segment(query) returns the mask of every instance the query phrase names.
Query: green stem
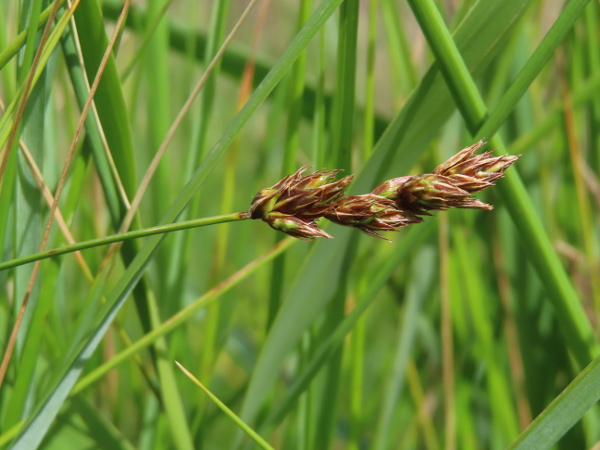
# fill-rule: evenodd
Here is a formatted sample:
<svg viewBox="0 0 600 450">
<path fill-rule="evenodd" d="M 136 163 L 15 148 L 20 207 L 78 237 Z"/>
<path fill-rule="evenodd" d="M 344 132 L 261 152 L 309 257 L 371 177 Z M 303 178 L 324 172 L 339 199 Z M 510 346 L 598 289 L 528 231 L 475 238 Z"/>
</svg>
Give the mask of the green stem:
<svg viewBox="0 0 600 450">
<path fill-rule="evenodd" d="M 222 223 L 248 219 L 250 218 L 249 212 L 238 212 L 230 214 L 190 220 L 138 230 L 117 234 L 80 242 L 60 248 L 29 255 L 0 263 L 0 271 L 15 267 L 32 262 L 73 252 L 90 248 L 109 244 L 153 235 Z"/>
</svg>

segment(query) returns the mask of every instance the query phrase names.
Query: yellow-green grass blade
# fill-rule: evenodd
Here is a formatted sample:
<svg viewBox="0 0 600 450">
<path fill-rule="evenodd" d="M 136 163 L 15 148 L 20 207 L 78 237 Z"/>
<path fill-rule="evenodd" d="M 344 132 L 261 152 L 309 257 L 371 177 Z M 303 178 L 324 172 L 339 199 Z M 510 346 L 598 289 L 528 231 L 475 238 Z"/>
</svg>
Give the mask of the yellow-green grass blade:
<svg viewBox="0 0 600 450">
<path fill-rule="evenodd" d="M 39 79 L 45 72 L 47 64 L 60 40 L 61 36 L 69 21 L 73 13 L 73 9 L 67 9 L 59 18 L 55 27 L 52 28 L 44 47 L 31 84 L 30 89 L 34 89 Z M 16 93 L 0 120 L 0 146 L 4 147 L 8 139 L 11 127 L 15 118 L 16 110 L 21 98 L 24 93 L 26 87 L 26 83 L 21 83 Z"/>
<path fill-rule="evenodd" d="M 195 447 L 189 426 L 188 426 L 182 398 L 177 386 L 171 360 L 169 356 L 169 349 L 166 339 L 162 335 L 156 341 L 153 346 L 157 353 L 156 363 L 160 385 L 160 392 L 165 411 L 166 418 L 170 427 L 172 440 L 175 448 L 182 450 L 184 449 L 193 450 Z M 161 322 L 158 309 L 157 300 L 151 291 L 148 298 L 149 302 L 151 324 L 153 329 L 160 328 Z"/>
<path fill-rule="evenodd" d="M 110 371 L 156 341 L 160 337 L 164 336 L 191 319 L 201 309 L 213 302 L 218 300 L 219 296 L 224 294 L 271 260 L 288 249 L 295 241 L 291 237 L 277 245 L 229 277 L 217 286 L 168 319 L 128 347 L 113 358 L 95 369 L 81 379 L 73 389 L 73 393 L 77 394 L 102 378 Z"/>
<path fill-rule="evenodd" d="M 261 448 L 266 449 L 273 449 L 263 438 L 244 422 L 215 395 L 185 368 L 177 360 L 175 362 L 188 378 L 204 391 L 207 396 L 243 431 Z"/>
<path fill-rule="evenodd" d="M 566 432 L 578 422 L 588 410 L 600 401 L 600 357 L 597 357 L 584 369 L 552 403 L 548 406 L 508 448 L 513 449 L 548 448 L 552 448 Z"/>
<path fill-rule="evenodd" d="M 3 69 L 6 64 L 14 57 L 15 57 L 24 45 L 29 35 L 29 29 L 20 31 L 18 35 L 7 45 L 3 45 L 3 49 L 0 53 L 0 69 Z M 41 12 L 37 18 L 37 24 L 34 31 L 38 28 L 43 27 L 46 23 L 55 4 L 50 4 Z M 62 0 L 61 5 L 65 2 Z"/>
</svg>

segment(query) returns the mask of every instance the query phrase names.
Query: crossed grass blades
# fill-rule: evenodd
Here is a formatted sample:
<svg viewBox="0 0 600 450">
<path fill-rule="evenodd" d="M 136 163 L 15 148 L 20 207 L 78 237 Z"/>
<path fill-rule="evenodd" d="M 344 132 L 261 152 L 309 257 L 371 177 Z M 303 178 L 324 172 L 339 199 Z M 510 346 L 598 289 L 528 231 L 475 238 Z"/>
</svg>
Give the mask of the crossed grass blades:
<svg viewBox="0 0 600 450">
<path fill-rule="evenodd" d="M 521 155 L 494 156 L 489 152 L 473 154 L 486 143 L 479 141 L 457 153 L 430 173 L 396 178 L 383 182 L 368 194 L 344 197 L 344 189 L 353 181 L 354 175 L 345 176 L 339 180 L 334 179 L 339 170 L 320 170 L 304 176 L 309 167 L 302 167 L 295 173 L 285 177 L 272 187 L 263 189 L 255 195 L 248 212 L 252 219 L 261 219 L 275 229 L 297 238 L 309 241 L 319 237 L 334 238 L 318 226 L 316 221 L 323 217 L 337 224 L 357 228 L 369 235 L 388 240 L 377 232 L 391 231 L 424 221 L 422 217 L 431 215 L 431 211 L 444 210 L 452 208 L 493 209 L 491 205 L 482 202 L 471 195 L 493 185 Z"/>
</svg>

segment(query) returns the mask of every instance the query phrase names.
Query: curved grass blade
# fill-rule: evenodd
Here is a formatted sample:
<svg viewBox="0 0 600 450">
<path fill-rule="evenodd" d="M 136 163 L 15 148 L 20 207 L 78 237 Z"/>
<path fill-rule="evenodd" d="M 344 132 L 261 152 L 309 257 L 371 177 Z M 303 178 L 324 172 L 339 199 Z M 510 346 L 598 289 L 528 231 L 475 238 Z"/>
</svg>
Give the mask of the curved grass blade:
<svg viewBox="0 0 600 450">
<path fill-rule="evenodd" d="M 567 431 L 581 419 L 584 414 L 600 400 L 600 357 L 596 357 L 568 386 L 529 426 L 509 447 L 511 449 L 552 448 Z"/>
</svg>

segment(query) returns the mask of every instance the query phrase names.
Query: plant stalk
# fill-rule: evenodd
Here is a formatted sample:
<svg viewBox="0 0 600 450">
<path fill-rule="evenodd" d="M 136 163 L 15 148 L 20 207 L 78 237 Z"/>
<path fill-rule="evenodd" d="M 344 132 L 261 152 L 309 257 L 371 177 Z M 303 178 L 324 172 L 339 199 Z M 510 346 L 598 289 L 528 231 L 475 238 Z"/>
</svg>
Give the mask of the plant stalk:
<svg viewBox="0 0 600 450">
<path fill-rule="evenodd" d="M 36 261 L 98 246 L 164 233 L 235 221 L 249 219 L 251 215 L 247 212 L 238 212 L 235 213 L 205 218 L 195 219 L 138 230 L 115 234 L 86 241 L 83 241 L 60 248 L 38 253 L 28 255 L 4 262 L 0 262 L 0 271 L 8 269 Z"/>
</svg>

